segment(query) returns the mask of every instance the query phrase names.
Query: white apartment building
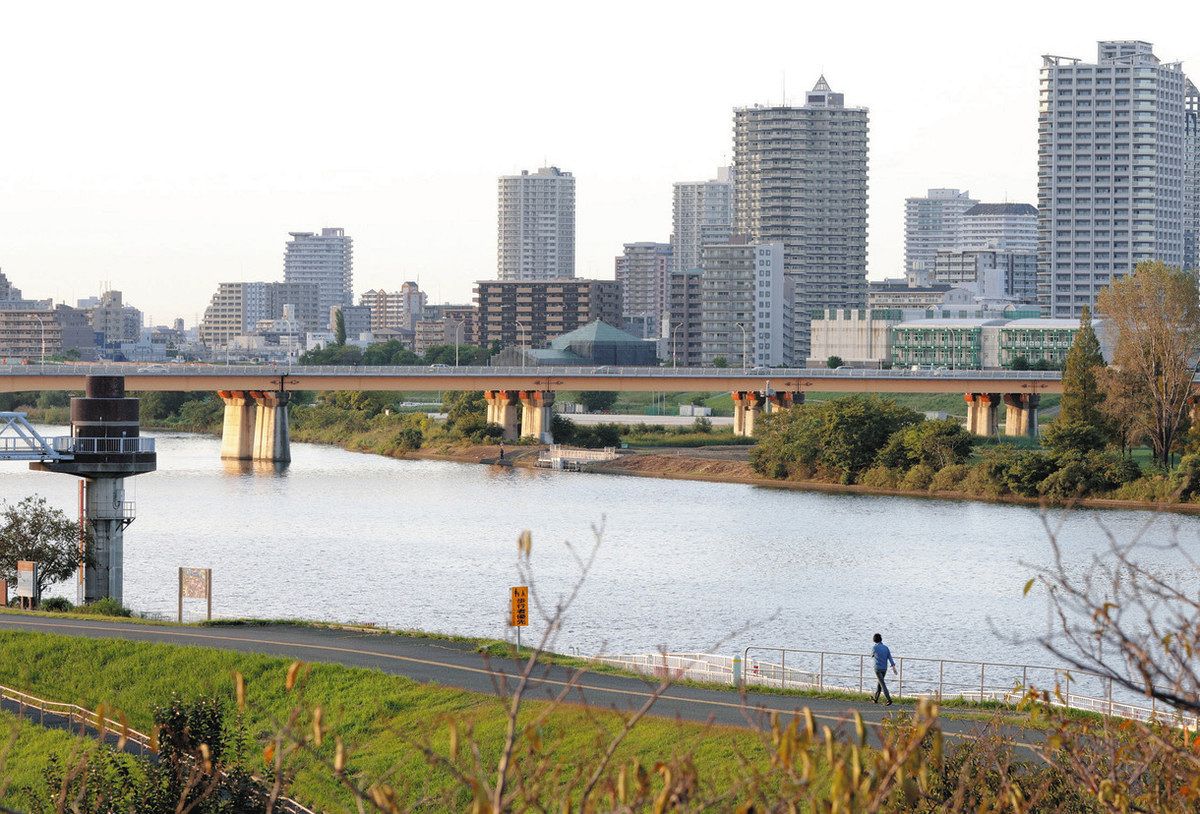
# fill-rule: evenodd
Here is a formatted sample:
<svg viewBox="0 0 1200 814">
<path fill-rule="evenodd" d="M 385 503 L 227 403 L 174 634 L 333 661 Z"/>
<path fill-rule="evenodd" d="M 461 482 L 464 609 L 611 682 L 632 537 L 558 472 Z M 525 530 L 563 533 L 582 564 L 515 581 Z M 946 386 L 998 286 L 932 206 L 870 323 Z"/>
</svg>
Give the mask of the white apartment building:
<svg viewBox="0 0 1200 814">
<path fill-rule="evenodd" d="M 1189 80 L 1186 85 L 1185 100 L 1185 139 L 1184 268 L 1191 270 L 1200 270 L 1200 90 Z"/>
<path fill-rule="evenodd" d="M 353 241 L 342 228 L 322 228 L 320 235 L 313 232 L 289 232 L 292 239 L 286 245 L 284 264 L 284 283 L 311 283 L 317 286 L 320 323 L 322 326 L 333 306 L 351 306 L 353 302 Z"/>
<path fill-rule="evenodd" d="M 782 243 L 755 243 L 742 236 L 734 236 L 727 243 L 703 246 L 701 262 L 701 356 L 703 365 L 712 365 L 715 359 L 724 358 L 731 367 L 790 366 L 793 359 L 792 277 L 785 270 L 785 248 Z"/>
<path fill-rule="evenodd" d="M 926 285 L 938 251 L 952 249 L 960 245 L 963 215 L 979 203 L 971 198 L 969 192 L 946 188 L 928 189 L 926 196 L 907 198 L 905 202 L 905 275 L 916 285 Z"/>
<path fill-rule="evenodd" d="M 734 185 L 732 168 L 719 167 L 716 179 L 700 182 L 678 182 L 673 185 L 673 208 L 672 255 L 673 270 L 680 272 L 700 267 L 702 246 L 727 241 L 732 234 Z"/>
<path fill-rule="evenodd" d="M 845 106 L 843 94 L 833 92 L 822 76 L 799 107 L 782 105 L 739 108 L 734 111 L 734 231 L 748 236 L 755 243 L 781 243 L 784 247 L 786 272 L 792 279 L 794 327 L 792 358 L 807 359 L 809 354 L 809 325 L 811 314 L 829 308 L 862 307 L 866 305 L 868 110 Z"/>
<path fill-rule="evenodd" d="M 1150 43 L 1139 41 L 1101 41 L 1096 63 L 1058 56 L 1044 55 L 1040 81 L 1039 136 L 1039 272 L 1049 317 L 1076 318 L 1084 305 L 1094 307 L 1097 294 L 1114 279 L 1130 274 L 1139 261 L 1156 259 L 1178 267 L 1184 260 L 1185 161 L 1185 77 L 1180 63 L 1162 63 L 1154 54 Z"/>
<path fill-rule="evenodd" d="M 1018 253 L 1037 254 L 1037 208 L 1029 204 L 1017 203 L 979 203 L 969 209 L 962 215 L 957 245 L 943 247 L 961 251 L 988 249 Z"/>
<path fill-rule="evenodd" d="M 1037 305 L 1038 299 L 1037 254 L 1026 252 L 1004 252 L 992 250 L 966 250 L 962 251 L 940 251 L 936 254 L 930 280 L 934 284 L 947 284 L 953 287 L 971 289 L 977 296 L 990 300 L 1010 300 L 1015 303 Z"/>
<path fill-rule="evenodd" d="M 534 174 L 524 170 L 520 175 L 500 176 L 498 184 L 498 280 L 543 280 L 571 278 L 575 276 L 575 180 L 572 174 L 552 166 L 539 168 Z"/>
<path fill-rule="evenodd" d="M 318 287 L 313 283 L 246 282 L 221 282 L 205 311 L 199 327 L 200 342 L 210 348 L 225 348 L 236 337 L 253 333 L 260 321 L 281 319 L 286 308 L 292 319 L 296 319 L 304 330 L 311 330 L 326 323 L 318 311 Z"/>
<path fill-rule="evenodd" d="M 615 258 L 615 278 L 621 284 L 623 326 L 624 330 L 641 338 L 656 338 L 660 336 L 667 306 L 667 289 L 672 260 L 672 244 L 650 242 L 625 243 L 623 254 Z"/>
</svg>

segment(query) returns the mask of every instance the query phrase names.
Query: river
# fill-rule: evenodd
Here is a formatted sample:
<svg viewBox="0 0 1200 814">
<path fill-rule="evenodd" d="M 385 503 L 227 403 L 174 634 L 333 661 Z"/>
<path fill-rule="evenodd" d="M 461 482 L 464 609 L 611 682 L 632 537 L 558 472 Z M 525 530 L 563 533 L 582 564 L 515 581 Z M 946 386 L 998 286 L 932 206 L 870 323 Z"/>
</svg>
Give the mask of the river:
<svg viewBox="0 0 1200 814">
<path fill-rule="evenodd" d="M 211 567 L 214 575 L 214 614 L 227 617 L 280 617 L 360 622 L 470 635 L 504 637 L 509 587 L 518 583 L 516 538 L 526 528 L 533 532 L 532 564 L 541 601 L 550 603 L 573 583 L 579 571 L 565 541 L 583 553 L 591 546 L 593 525 L 604 524 L 603 540 L 595 564 L 565 622 L 557 650 L 639 652 L 665 645 L 675 651 L 732 651 L 749 644 L 862 652 L 872 633 L 881 631 L 894 650 L 911 656 L 1044 663 L 1050 659 L 1033 644 L 1015 644 L 1003 637 L 1046 630 L 1048 605 L 1037 591 L 1023 597 L 1023 584 L 1050 555 L 1042 515 L 1035 508 L 943 500 L 798 492 L 741 485 L 495 468 L 457 463 L 396 460 L 317 445 L 294 444 L 292 465 L 282 470 L 221 462 L 215 437 L 158 433 L 158 472 L 127 480 L 127 497 L 136 501 L 138 515 L 125 537 L 125 603 L 136 610 L 173 616 L 178 566 Z M 1081 564 L 1103 549 L 1105 529 L 1123 541 L 1141 533 L 1158 540 L 1174 533 L 1198 549 L 1200 518 L 1133 511 L 1078 511 L 1050 516 L 1072 563 Z M 76 510 L 76 478 L 24 470 L 24 463 L 0 465 L 0 496 L 12 502 L 36 491 L 72 515 Z M 73 584 L 54 591 L 73 598 Z M 539 632 L 536 618 L 525 639 Z"/>
</svg>

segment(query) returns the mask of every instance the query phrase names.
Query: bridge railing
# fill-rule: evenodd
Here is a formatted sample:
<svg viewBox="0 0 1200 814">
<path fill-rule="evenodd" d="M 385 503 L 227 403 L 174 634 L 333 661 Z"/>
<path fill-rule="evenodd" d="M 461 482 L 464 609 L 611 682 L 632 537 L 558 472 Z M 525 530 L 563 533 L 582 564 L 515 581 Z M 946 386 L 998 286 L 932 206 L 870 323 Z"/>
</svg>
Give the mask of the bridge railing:
<svg viewBox="0 0 1200 814">
<path fill-rule="evenodd" d="M 887 682 L 893 698 L 927 697 L 1016 704 L 1030 688 L 1047 693 L 1050 705 L 1140 721 L 1153 720 L 1194 729 L 1200 726 L 1200 719 L 1158 704 L 1155 700 L 1120 692 L 1109 677 L 1061 667 L 909 657 L 896 657 L 896 673 L 889 671 Z M 698 653 L 661 653 L 597 656 L 591 660 L 650 676 L 749 687 L 872 694 L 876 685 L 872 655 L 784 648 L 749 646 L 738 656 Z"/>
<path fill-rule="evenodd" d="M 67 436 L 58 436 L 50 439 L 53 449 L 58 452 L 73 454 L 117 454 L 150 453 L 155 452 L 155 439 L 148 437 L 118 438 L 98 438 Z"/>
<path fill-rule="evenodd" d="M 627 367 L 606 366 L 502 367 L 478 366 L 443 367 L 413 366 L 339 366 L 227 365 L 195 363 L 138 367 L 136 363 L 122 364 L 16 364 L 0 365 L 0 375 L 76 376 L 106 375 L 169 377 L 189 375 L 267 377 L 294 376 L 420 376 L 434 378 L 516 376 L 548 377 L 565 376 L 595 376 L 617 378 L 748 378 L 779 381 L 798 378 L 845 379 L 935 380 L 962 379 L 1058 381 L 1061 377 L 1060 371 L 963 370 L 860 369 L 798 368 L 678 368 L 649 366 Z"/>
</svg>

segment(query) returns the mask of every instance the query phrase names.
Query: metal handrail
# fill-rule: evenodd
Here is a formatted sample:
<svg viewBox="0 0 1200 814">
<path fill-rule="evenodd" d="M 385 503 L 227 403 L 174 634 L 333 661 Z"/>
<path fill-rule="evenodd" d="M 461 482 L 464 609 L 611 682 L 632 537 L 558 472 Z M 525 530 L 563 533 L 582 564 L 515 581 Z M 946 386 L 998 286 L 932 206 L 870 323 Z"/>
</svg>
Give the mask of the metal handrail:
<svg viewBox="0 0 1200 814">
<path fill-rule="evenodd" d="M 157 751 L 153 739 L 148 735 L 130 727 L 127 722 L 114 720 L 75 704 L 48 700 L 0 684 L 0 699 L 9 699 L 19 704 L 23 712 L 26 707 L 46 713 L 67 717 L 72 724 L 78 721 L 102 734 L 107 733 L 117 734 L 129 741 L 136 743 L 147 751 Z M 290 797 L 281 797 L 279 801 L 295 814 L 315 814 L 317 813 Z M 252 774 L 252 779 L 262 783 L 262 778 Z M 267 794 L 260 789 L 260 794 Z"/>
<path fill-rule="evenodd" d="M 850 369 L 806 368 L 668 368 L 653 366 L 622 367 L 610 366 L 574 366 L 502 367 L 480 366 L 438 367 L 420 366 L 214 365 L 197 363 L 164 365 L 159 369 L 138 368 L 136 364 L 21 364 L 0 365 L 0 375 L 78 376 L 99 375 L 162 377 L 203 375 L 293 377 L 338 376 L 424 376 L 434 378 L 516 376 L 539 378 L 547 376 L 577 376 L 617 378 L 739 378 L 762 379 L 815 378 L 829 379 L 990 380 L 1002 381 L 1021 380 L 1054 382 L 1061 379 L 1060 371 L 1016 371 L 1004 369 L 972 370 L 929 370 L 856 368 Z"/>
<path fill-rule="evenodd" d="M 78 454 L 117 454 L 150 453 L 155 452 L 155 439 L 150 437 L 102 438 L 68 436 L 58 436 L 49 439 L 54 449 L 60 452 Z"/>
</svg>

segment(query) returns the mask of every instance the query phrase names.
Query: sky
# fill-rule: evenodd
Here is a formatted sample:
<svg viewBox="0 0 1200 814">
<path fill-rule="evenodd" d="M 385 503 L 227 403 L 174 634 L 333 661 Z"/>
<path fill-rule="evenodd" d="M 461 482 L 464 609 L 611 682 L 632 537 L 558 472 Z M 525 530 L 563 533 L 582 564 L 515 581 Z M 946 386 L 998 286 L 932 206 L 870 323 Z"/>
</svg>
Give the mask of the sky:
<svg viewBox="0 0 1200 814">
<path fill-rule="evenodd" d="M 1163 61 L 1179 61 L 1200 76 L 1200 2 L 1158 2 L 858 3 L 736 2 L 462 2 L 451 3 L 271 2 L 9 4 L 0 31 L 0 269 L 29 297 L 73 301 L 112 287 L 160 324 L 179 316 L 194 325 L 220 281 L 281 279 L 286 232 L 341 226 L 354 238 L 356 293 L 417 279 L 433 302 L 470 302 L 472 281 L 496 276 L 496 176 L 553 163 L 577 178 L 577 276 L 610 278 L 623 242 L 670 239 L 672 182 L 707 179 L 732 158 L 732 108 L 760 103 L 797 102 L 822 73 L 848 104 L 870 108 L 869 277 L 897 276 L 903 268 L 903 199 L 933 187 L 958 187 L 985 201 L 1036 202 L 1037 89 L 1041 54 L 1094 59 L 1098 39 L 1147 39 Z"/>
</svg>

